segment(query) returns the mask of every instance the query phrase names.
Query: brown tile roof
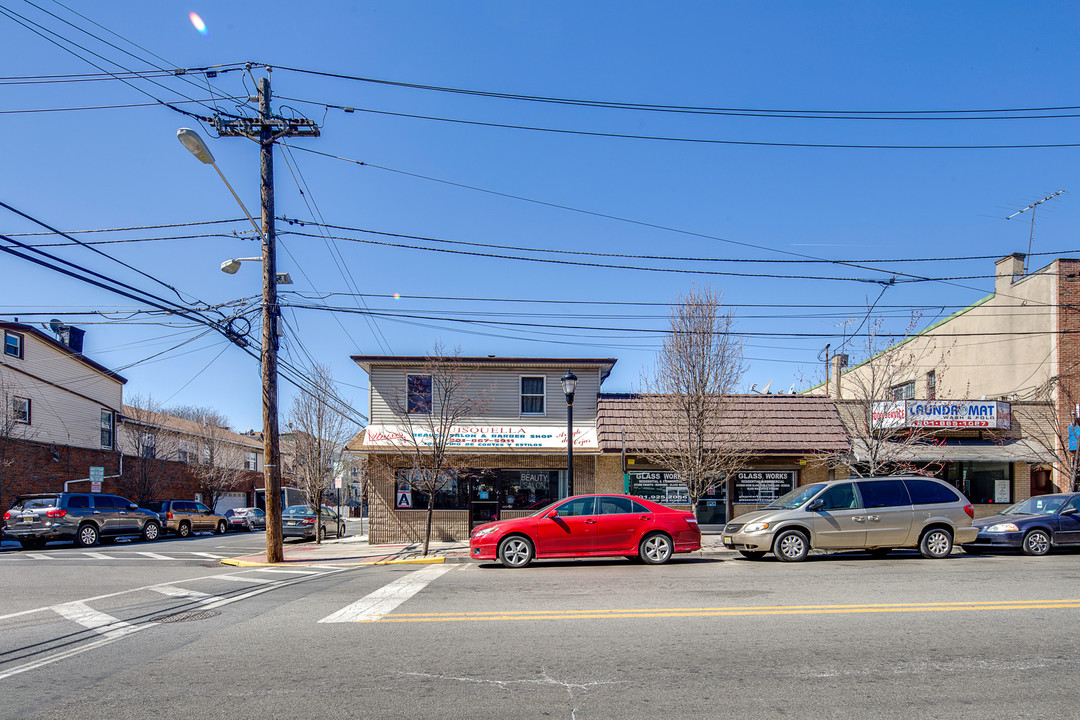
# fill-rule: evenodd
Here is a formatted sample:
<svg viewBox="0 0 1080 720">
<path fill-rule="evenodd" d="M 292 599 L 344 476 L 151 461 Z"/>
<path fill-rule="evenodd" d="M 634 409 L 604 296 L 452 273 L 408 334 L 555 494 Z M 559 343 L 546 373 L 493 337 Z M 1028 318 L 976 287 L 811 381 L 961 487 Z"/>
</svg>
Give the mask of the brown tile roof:
<svg viewBox="0 0 1080 720">
<path fill-rule="evenodd" d="M 752 394 L 727 396 L 725 400 L 732 403 L 731 410 L 726 412 L 720 427 L 737 425 L 757 452 L 784 454 L 840 452 L 849 450 L 849 440 L 834 402 L 829 398 L 791 395 L 765 395 Z M 624 430 L 627 440 L 627 449 L 632 451 L 632 437 L 642 434 L 641 426 L 649 422 L 649 407 L 659 397 L 634 394 L 599 394 L 597 423 L 600 449 L 608 451 L 622 450 Z"/>
</svg>

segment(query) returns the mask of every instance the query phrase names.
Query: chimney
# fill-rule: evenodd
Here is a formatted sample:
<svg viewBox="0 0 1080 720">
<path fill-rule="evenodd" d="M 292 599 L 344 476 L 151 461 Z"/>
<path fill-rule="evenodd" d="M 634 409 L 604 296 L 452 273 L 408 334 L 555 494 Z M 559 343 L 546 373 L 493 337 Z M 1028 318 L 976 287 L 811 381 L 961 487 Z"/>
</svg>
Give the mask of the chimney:
<svg viewBox="0 0 1080 720">
<path fill-rule="evenodd" d="M 841 399 L 841 377 L 842 369 L 848 366 L 848 354 L 837 353 L 832 358 L 832 381 L 829 387 L 829 396 L 835 399 Z"/>
<path fill-rule="evenodd" d="M 1003 294 L 1008 292 L 1012 284 L 1023 277 L 1026 256 L 1022 253 L 1014 253 L 995 262 L 995 294 Z"/>
<path fill-rule="evenodd" d="M 83 350 L 83 343 L 85 332 L 84 330 L 73 326 L 64 326 L 61 332 L 61 341 L 74 352 L 82 354 Z"/>
</svg>

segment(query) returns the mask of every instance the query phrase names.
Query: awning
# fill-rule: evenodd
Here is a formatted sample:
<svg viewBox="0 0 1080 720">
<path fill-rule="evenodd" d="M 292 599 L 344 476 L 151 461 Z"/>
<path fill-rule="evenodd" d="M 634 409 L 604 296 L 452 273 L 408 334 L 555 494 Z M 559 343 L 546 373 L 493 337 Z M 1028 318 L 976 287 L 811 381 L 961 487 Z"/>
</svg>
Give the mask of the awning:
<svg viewBox="0 0 1080 720">
<path fill-rule="evenodd" d="M 1054 455 L 1037 442 L 1023 439 L 1014 439 L 1001 442 L 981 440 L 950 440 L 940 444 L 934 443 L 908 445 L 892 444 L 888 451 L 882 454 L 890 460 L 921 463 L 948 462 L 1021 462 L 1043 464 L 1051 464 L 1055 461 Z M 852 451 L 858 461 L 866 461 L 869 455 L 866 441 L 855 438 L 852 443 Z"/>
</svg>

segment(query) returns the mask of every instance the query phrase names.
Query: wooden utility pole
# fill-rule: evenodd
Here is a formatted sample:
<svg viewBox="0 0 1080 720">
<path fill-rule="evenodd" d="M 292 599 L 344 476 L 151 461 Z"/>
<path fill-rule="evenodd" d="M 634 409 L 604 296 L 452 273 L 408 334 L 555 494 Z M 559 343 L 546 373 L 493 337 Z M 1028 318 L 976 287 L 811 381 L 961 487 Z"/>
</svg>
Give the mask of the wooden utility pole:
<svg viewBox="0 0 1080 720">
<path fill-rule="evenodd" d="M 321 133 L 311 120 L 283 118 L 272 114 L 269 77 L 258 80 L 259 118 L 215 118 L 213 123 L 221 136 L 245 136 L 260 143 L 261 207 L 263 283 L 261 354 L 261 377 L 263 418 L 264 480 L 266 511 L 266 562 L 276 563 L 284 560 L 281 518 L 281 479 L 278 410 L 278 321 L 280 313 L 277 300 L 277 287 L 274 198 L 273 147 L 277 138 L 299 136 L 316 137 Z"/>
</svg>

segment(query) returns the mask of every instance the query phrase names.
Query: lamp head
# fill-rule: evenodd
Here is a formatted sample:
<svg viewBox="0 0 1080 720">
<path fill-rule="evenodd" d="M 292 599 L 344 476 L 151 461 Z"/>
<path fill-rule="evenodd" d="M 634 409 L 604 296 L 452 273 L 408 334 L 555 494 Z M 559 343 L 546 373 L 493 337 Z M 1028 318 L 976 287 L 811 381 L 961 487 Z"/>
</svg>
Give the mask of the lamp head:
<svg viewBox="0 0 1080 720">
<path fill-rule="evenodd" d="M 229 274 L 234 274 L 239 270 L 241 263 L 239 259 L 230 259 L 221 263 L 220 268 L 222 272 Z"/>
<path fill-rule="evenodd" d="M 568 399 L 572 399 L 576 390 L 577 378 L 569 369 L 561 379 L 562 387 L 564 394 Z"/>
<path fill-rule="evenodd" d="M 215 160 L 210 150 L 203 140 L 195 131 L 188 128 L 182 128 L 177 131 L 177 136 L 181 143 L 197 158 L 205 164 L 214 164 Z"/>
</svg>

